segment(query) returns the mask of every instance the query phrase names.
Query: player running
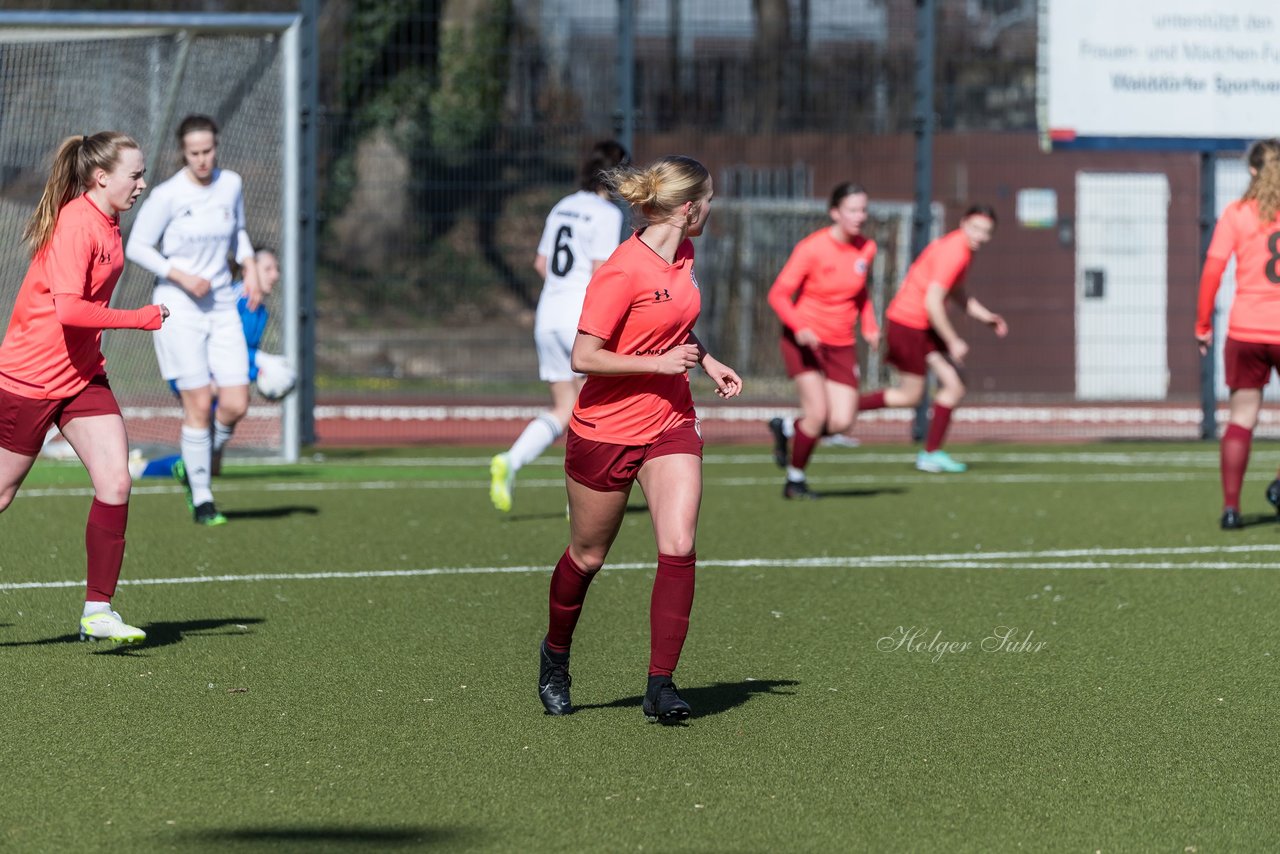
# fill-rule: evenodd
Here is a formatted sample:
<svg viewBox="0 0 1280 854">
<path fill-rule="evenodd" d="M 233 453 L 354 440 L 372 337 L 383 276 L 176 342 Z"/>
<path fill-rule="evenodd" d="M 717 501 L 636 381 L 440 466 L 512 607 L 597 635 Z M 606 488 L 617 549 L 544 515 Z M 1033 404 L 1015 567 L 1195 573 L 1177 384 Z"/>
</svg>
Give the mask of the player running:
<svg viewBox="0 0 1280 854">
<path fill-rule="evenodd" d="M 127 436 L 120 409 L 107 380 L 101 345 L 102 330 L 120 328 L 158 330 L 169 313 L 165 305 L 149 305 L 135 310 L 109 309 L 110 299 L 125 264 L 118 215 L 131 208 L 145 187 L 145 161 L 136 141 L 123 134 L 109 131 L 65 139 L 58 150 L 40 200 L 24 232 L 33 254 L 0 349 L 0 512 L 9 506 L 38 455 L 48 428 L 55 423 L 88 470 L 94 493 L 86 526 L 87 582 L 79 638 L 137 644 L 146 638 L 143 630 L 125 623 L 111 605 L 123 561 L 131 484 Z"/>
<path fill-rule="evenodd" d="M 571 369 L 570 358 L 584 295 L 590 278 L 619 245 L 622 229 L 622 213 L 609 199 L 609 191 L 602 174 L 626 161 L 627 153 L 619 143 L 611 140 L 596 143 L 581 167 L 579 190 L 559 201 L 548 215 L 533 265 L 544 282 L 537 308 L 534 333 L 538 356 L 540 379 L 549 385 L 553 406 L 528 424 L 509 450 L 493 457 L 490 464 L 490 498 L 496 510 L 510 512 L 514 480 L 520 469 L 543 453 L 564 431 L 585 378 Z"/>
<path fill-rule="evenodd" d="M 798 242 L 770 290 L 767 301 L 783 323 L 780 346 L 787 373 L 795 382 L 802 414 L 790 432 L 780 417 L 768 423 L 774 438 L 775 462 L 787 469 L 783 498 L 817 498 L 817 494 L 809 489 L 805 470 L 815 446 L 822 437 L 842 434 L 853 425 L 858 408 L 859 381 L 854 326 L 860 316 L 863 338 L 870 347 L 878 347 L 880 332 L 866 286 L 877 244 L 861 233 L 867 219 L 868 195 L 859 184 L 846 182 L 833 188 L 828 209 L 832 223 Z M 795 438 L 788 458 L 788 431 Z"/>
<path fill-rule="evenodd" d="M 1280 367 L 1280 140 L 1274 138 L 1253 143 L 1246 156 L 1251 181 L 1242 197 L 1227 206 L 1215 227 L 1201 274 L 1195 335 L 1202 356 L 1213 342 L 1213 318 L 1215 299 L 1229 259 L 1235 257 L 1236 292 L 1230 311 L 1223 359 L 1226 383 L 1230 391 L 1228 423 L 1220 441 L 1220 470 L 1224 504 L 1219 526 L 1226 531 L 1244 527 L 1240 509 L 1240 495 L 1262 402 L 1263 391 L 1274 368 Z M 1267 500 L 1280 509 L 1280 473 L 1266 489 Z"/>
<path fill-rule="evenodd" d="M 687 633 L 694 592 L 696 527 L 701 499 L 701 434 L 690 391 L 688 372 L 700 364 L 725 399 L 739 395 L 742 381 L 734 371 L 709 355 L 693 332 L 702 299 L 694 272 L 692 237 L 701 234 L 710 210 L 713 183 L 707 169 L 691 158 L 670 155 L 645 168 L 622 167 L 608 176 L 617 194 L 645 219 L 647 225 L 622 244 L 590 281 L 572 353 L 572 368 L 587 376 L 569 425 L 565 460 L 566 484 L 571 511 L 570 543 L 554 569 L 550 584 L 548 633 L 540 645 L 539 694 L 548 714 L 571 714 L 569 660 L 573 633 L 592 578 L 602 567 L 623 520 L 633 482 L 638 480 L 649 508 L 658 550 L 657 571 L 651 595 L 649 678 L 641 710 L 650 721 L 677 722 L 691 715 L 690 705 L 679 696 L 672 679 Z"/>
<path fill-rule="evenodd" d="M 915 407 L 923 397 L 927 371 L 931 371 L 939 383 L 924 448 L 917 456 L 916 469 L 927 472 L 964 472 L 968 466 L 950 457 L 942 448 L 953 411 L 965 396 L 966 388 L 960 371 L 970 348 L 952 324 L 945 305 L 948 299 L 963 307 L 968 316 L 991 327 L 999 338 L 1007 335 L 1008 329 L 1005 319 L 965 292 L 964 281 L 973 255 L 992 239 L 996 223 L 995 210 L 984 204 L 969 207 L 956 230 L 930 243 L 909 268 L 905 280 L 885 311 L 888 348 L 886 361 L 899 370 L 899 385 L 863 395 L 860 410 L 866 412 L 887 407 Z"/>
<path fill-rule="evenodd" d="M 237 173 L 217 167 L 217 124 L 208 116 L 188 115 L 179 125 L 177 136 L 185 165 L 178 173 L 155 188 L 140 208 L 127 247 L 128 258 L 156 275 L 153 300 L 171 305 L 174 318 L 154 340 L 162 377 L 175 382 L 182 400 L 181 456 L 172 473 L 186 488 L 188 505 L 196 523 L 209 526 L 225 524 L 227 518 L 216 509 L 210 484 L 214 455 L 220 453 L 249 407 L 247 347 L 227 256 L 233 253 L 242 270 L 248 308 L 253 311 L 261 300 L 254 251 L 245 228 L 242 179 Z M 214 383 L 218 390 L 218 410 L 213 414 Z"/>
</svg>

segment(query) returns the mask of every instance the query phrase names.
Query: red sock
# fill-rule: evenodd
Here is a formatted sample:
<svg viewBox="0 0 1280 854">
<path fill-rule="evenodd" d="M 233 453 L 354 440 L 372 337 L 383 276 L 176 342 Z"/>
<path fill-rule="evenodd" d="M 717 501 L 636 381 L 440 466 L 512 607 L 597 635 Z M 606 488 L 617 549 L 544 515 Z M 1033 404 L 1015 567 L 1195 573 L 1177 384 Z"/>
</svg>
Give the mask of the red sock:
<svg viewBox="0 0 1280 854">
<path fill-rule="evenodd" d="M 549 602 L 549 624 L 546 641 L 548 648 L 556 652 L 569 652 L 573 633 L 595 571 L 589 572 L 575 564 L 567 549 L 555 567 L 551 580 Z"/>
<path fill-rule="evenodd" d="M 879 390 L 860 396 L 858 404 L 858 412 L 864 412 L 885 408 L 885 390 Z"/>
<path fill-rule="evenodd" d="M 661 675 L 670 676 L 676 668 L 687 633 L 694 595 L 696 554 L 692 553 L 686 556 L 658 555 L 657 572 L 652 592 L 650 616 L 651 634 L 651 655 L 649 669 L 649 676 Z"/>
<path fill-rule="evenodd" d="M 926 452 L 931 453 L 939 449 L 942 445 L 951 420 L 952 408 L 935 403 L 932 409 L 932 414 L 924 448 Z"/>
<path fill-rule="evenodd" d="M 802 470 L 807 466 L 810 457 L 820 437 L 810 436 L 801 429 L 799 422 L 796 422 L 791 455 L 791 465 Z"/>
<path fill-rule="evenodd" d="M 1235 424 L 1229 424 L 1222 437 L 1220 445 L 1220 467 L 1224 506 L 1239 509 L 1240 496 L 1251 448 L 1252 431 Z"/>
<path fill-rule="evenodd" d="M 110 602 L 117 586 L 125 548 L 125 535 L 128 513 L 128 504 L 110 505 L 93 498 L 86 526 L 85 541 L 87 557 L 87 575 L 86 602 Z"/>
</svg>

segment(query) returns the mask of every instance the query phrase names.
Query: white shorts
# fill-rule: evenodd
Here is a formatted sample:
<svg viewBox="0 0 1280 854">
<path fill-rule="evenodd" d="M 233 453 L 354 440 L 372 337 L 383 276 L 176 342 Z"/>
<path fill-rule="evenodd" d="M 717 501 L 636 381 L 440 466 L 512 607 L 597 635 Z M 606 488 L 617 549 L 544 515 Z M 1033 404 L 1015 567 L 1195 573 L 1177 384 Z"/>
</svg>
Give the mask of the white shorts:
<svg viewBox="0 0 1280 854">
<path fill-rule="evenodd" d="M 577 330 L 562 328 L 556 329 L 535 329 L 535 340 L 539 364 L 539 378 L 545 382 L 567 382 L 584 376 L 574 372 L 571 367 L 571 353 Z"/>
<path fill-rule="evenodd" d="M 203 311 L 190 305 L 169 302 L 170 315 L 152 337 L 161 373 L 165 380 L 174 381 L 180 391 L 206 387 L 212 382 L 223 388 L 249 385 L 248 349 L 240 316 L 234 305 L 209 311 Z"/>
</svg>

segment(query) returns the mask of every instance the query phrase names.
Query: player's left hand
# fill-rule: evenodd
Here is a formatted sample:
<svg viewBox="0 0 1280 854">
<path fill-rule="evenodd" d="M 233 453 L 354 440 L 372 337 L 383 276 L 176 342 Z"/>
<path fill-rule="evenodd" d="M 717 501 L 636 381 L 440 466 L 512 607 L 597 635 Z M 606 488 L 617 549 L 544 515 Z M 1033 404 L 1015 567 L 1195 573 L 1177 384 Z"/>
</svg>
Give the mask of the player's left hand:
<svg viewBox="0 0 1280 854">
<path fill-rule="evenodd" d="M 1008 334 L 1008 327 L 1006 322 L 1002 316 L 997 314 L 993 314 L 990 323 L 997 337 L 1002 338 Z"/>
<path fill-rule="evenodd" d="M 742 392 L 742 381 L 733 369 L 719 362 L 708 354 L 702 361 L 702 368 L 717 386 L 717 395 L 724 399 L 728 399 L 736 396 Z"/>
</svg>

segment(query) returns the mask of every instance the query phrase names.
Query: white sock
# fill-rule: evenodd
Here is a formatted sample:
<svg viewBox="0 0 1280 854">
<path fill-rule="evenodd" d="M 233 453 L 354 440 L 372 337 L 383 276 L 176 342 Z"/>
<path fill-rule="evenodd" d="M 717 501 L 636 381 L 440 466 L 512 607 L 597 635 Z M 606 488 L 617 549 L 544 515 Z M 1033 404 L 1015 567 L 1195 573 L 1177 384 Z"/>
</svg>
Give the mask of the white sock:
<svg viewBox="0 0 1280 854">
<path fill-rule="evenodd" d="M 100 613 L 106 613 L 111 611 L 111 602 L 85 601 L 82 616 L 89 616 Z"/>
<path fill-rule="evenodd" d="M 558 438 L 562 431 L 558 422 L 550 413 L 543 413 L 529 423 L 507 453 L 510 467 L 513 472 L 518 470 L 541 455 Z"/>
<path fill-rule="evenodd" d="M 215 453 L 220 452 L 231 438 L 235 429 L 235 425 L 225 425 L 215 418 L 213 421 L 212 444 L 212 451 Z"/>
<path fill-rule="evenodd" d="M 784 436 L 789 439 L 794 437 L 795 433 L 795 419 L 791 416 L 787 416 L 782 419 L 782 431 Z"/>
<path fill-rule="evenodd" d="M 807 479 L 805 471 L 790 465 L 788 465 L 786 471 L 786 477 L 789 482 L 803 482 Z"/>
<path fill-rule="evenodd" d="M 181 452 L 192 494 L 192 501 L 197 506 L 213 500 L 210 484 L 211 480 L 211 463 L 212 439 L 208 430 L 183 425 L 181 429 Z"/>
</svg>

